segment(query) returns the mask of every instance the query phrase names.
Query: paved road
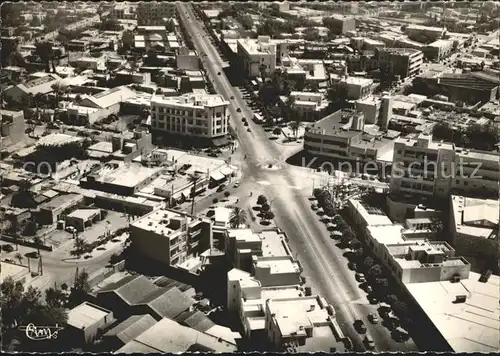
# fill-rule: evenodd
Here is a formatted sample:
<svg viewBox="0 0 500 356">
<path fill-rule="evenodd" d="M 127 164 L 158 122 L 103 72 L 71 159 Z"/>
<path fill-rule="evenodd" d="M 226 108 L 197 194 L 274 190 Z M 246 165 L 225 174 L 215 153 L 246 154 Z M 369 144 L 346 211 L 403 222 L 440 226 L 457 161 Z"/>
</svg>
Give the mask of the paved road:
<svg viewBox="0 0 500 356">
<path fill-rule="evenodd" d="M 300 185 L 292 174 L 293 169 L 284 164 L 279 169 L 267 170 L 265 162 L 274 163 L 281 160 L 281 153 L 276 144 L 272 142 L 262 128 L 249 120 L 251 132 L 247 132 L 241 121 L 242 116 L 251 118 L 253 114 L 241 96 L 239 90 L 231 86 L 220 67 L 221 59 L 200 22 L 196 21 L 191 5 L 178 3 L 178 7 L 182 22 L 184 21 L 198 51 L 207 55 L 204 66 L 217 91 L 233 104 L 229 108 L 232 124 L 237 131 L 241 148 L 249 156 L 243 168 L 244 179 L 262 186 L 276 216 L 276 223 L 289 235 L 291 247 L 303 264 L 308 284 L 313 288 L 314 293 L 321 294 L 335 306 L 338 320 L 345 334 L 350 336 L 359 351 L 363 350 L 362 339 L 353 328 L 354 319 L 364 319 L 368 332 L 374 338 L 378 351 L 413 351 L 417 349 L 411 341 L 403 344 L 392 340 L 388 331 L 380 325 L 371 325 L 367 319 L 367 314 L 376 310 L 367 301 L 365 296 L 356 283 L 352 272 L 348 270 L 346 261 L 341 252 L 331 241 L 324 226 L 311 210 L 306 194 L 294 188 Z M 237 112 L 237 108 L 241 108 L 241 112 Z"/>
</svg>

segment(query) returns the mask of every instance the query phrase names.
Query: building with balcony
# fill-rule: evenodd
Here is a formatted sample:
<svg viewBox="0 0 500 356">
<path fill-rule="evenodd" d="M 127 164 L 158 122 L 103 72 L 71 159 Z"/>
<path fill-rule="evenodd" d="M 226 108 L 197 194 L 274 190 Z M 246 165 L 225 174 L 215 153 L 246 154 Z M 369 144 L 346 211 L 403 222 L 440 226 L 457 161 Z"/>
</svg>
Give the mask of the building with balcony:
<svg viewBox="0 0 500 356">
<path fill-rule="evenodd" d="M 421 134 L 416 138 L 399 138 L 394 144 L 393 172 L 390 187 L 392 193 L 399 193 L 426 196 L 447 197 L 452 193 L 456 194 L 490 196 L 498 195 L 498 183 L 500 176 L 499 162 L 500 158 L 499 153 L 487 152 L 457 148 L 452 144 L 432 141 L 432 135 Z"/>
<path fill-rule="evenodd" d="M 402 79 L 409 77 L 414 77 L 420 73 L 423 62 L 423 55 L 422 51 L 410 48 L 379 48 L 375 50 L 375 56 L 377 60 L 379 69 L 383 70 L 388 69 L 393 75 L 398 76 Z"/>
<path fill-rule="evenodd" d="M 228 134 L 229 113 L 227 109 L 229 104 L 221 95 L 191 94 L 186 94 L 179 97 L 154 96 L 151 101 L 151 126 L 154 140 L 168 134 L 172 134 L 187 137 L 195 137 L 209 139 L 213 139 L 223 137 Z"/>
<path fill-rule="evenodd" d="M 370 162 L 374 162 L 378 160 L 389 160 L 384 157 L 392 152 L 393 141 L 377 128 L 373 125 L 369 126 L 364 123 L 364 114 L 361 112 L 351 112 L 339 110 L 315 123 L 304 133 L 304 150 L 310 154 L 317 155 L 350 161 Z"/>
<path fill-rule="evenodd" d="M 269 73 L 267 74 L 273 73 L 276 67 L 277 56 L 282 57 L 282 53 L 277 53 L 277 48 L 276 44 L 272 42 L 269 36 L 260 36 L 256 39 L 241 39 L 237 41 L 237 53 L 240 59 L 243 71 L 247 77 L 260 77 L 262 72 Z"/>
<path fill-rule="evenodd" d="M 132 243 L 142 255 L 168 266 L 174 266 L 183 262 L 191 255 L 195 255 L 204 251 L 211 245 L 212 237 L 212 221 L 205 219 L 196 219 L 185 215 L 173 210 L 165 209 L 159 209 L 144 216 L 130 224 L 130 236 Z"/>
</svg>

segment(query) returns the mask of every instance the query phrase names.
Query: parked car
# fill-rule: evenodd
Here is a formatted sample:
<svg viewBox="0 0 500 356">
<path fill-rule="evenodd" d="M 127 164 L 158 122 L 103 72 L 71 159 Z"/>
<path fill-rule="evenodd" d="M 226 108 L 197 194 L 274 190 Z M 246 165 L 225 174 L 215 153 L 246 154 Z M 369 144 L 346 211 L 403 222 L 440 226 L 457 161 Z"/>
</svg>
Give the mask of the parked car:
<svg viewBox="0 0 500 356">
<path fill-rule="evenodd" d="M 357 268 L 357 264 L 354 262 L 350 262 L 349 261 L 348 266 L 351 270 L 356 270 Z"/>
<path fill-rule="evenodd" d="M 356 273 L 356 275 L 355 276 L 357 281 L 360 282 L 366 282 L 366 279 L 363 273 Z"/>
<path fill-rule="evenodd" d="M 367 290 L 366 288 L 367 292 L 368 293 L 372 293 L 373 291 L 372 287 L 371 286 L 367 286 Z"/>
<path fill-rule="evenodd" d="M 237 110 L 237 112 L 241 112 L 241 108 L 237 108 L 236 112 Z"/>
<path fill-rule="evenodd" d="M 353 345 L 352 341 L 349 337 L 345 337 L 343 340 L 345 348 L 348 350 L 352 350 L 353 349 Z"/>
<path fill-rule="evenodd" d="M 221 192 L 227 187 L 223 184 L 222 184 L 218 187 L 217 192 Z"/>
<path fill-rule="evenodd" d="M 238 188 L 240 185 L 240 183 L 239 182 L 235 182 L 234 184 L 234 188 Z"/>
<path fill-rule="evenodd" d="M 2 245 L 1 248 L 4 252 L 10 253 L 10 252 L 14 251 L 14 249 L 12 245 L 6 244 L 4 245 Z"/>
<path fill-rule="evenodd" d="M 371 323 L 375 324 L 378 323 L 379 320 L 377 315 L 373 313 L 371 313 L 368 315 L 368 319 L 369 319 Z"/>
<path fill-rule="evenodd" d="M 209 154 L 208 152 L 208 156 L 213 157 L 218 157 L 218 155 L 214 152 L 210 152 Z"/>
<path fill-rule="evenodd" d="M 25 131 L 26 134 L 28 134 L 32 132 L 34 130 L 31 128 L 27 128 Z"/>
<path fill-rule="evenodd" d="M 364 339 L 363 341 L 367 348 L 371 350 L 373 350 L 375 348 L 375 344 L 371 336 L 367 334 Z"/>
<path fill-rule="evenodd" d="M 365 333 L 367 329 L 366 330 L 366 326 L 362 320 L 358 319 L 357 319 L 354 324 L 355 329 L 360 333 Z"/>
</svg>

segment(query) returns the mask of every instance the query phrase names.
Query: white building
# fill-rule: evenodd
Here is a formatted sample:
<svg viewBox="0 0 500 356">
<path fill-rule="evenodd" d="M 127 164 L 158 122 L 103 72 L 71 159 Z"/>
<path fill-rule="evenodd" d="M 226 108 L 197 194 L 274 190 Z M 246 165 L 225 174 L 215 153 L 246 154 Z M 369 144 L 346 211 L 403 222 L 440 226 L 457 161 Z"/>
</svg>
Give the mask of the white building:
<svg viewBox="0 0 500 356">
<path fill-rule="evenodd" d="M 498 182 L 500 178 L 500 155 L 496 153 L 471 150 L 456 147 L 452 144 L 432 141 L 432 135 L 420 134 L 417 139 L 405 138 L 399 138 L 395 143 L 393 160 L 394 164 L 390 187 L 391 192 L 417 195 L 446 197 L 453 193 L 462 193 L 466 195 L 476 194 L 497 196 L 498 192 Z"/>
<path fill-rule="evenodd" d="M 370 95 L 372 91 L 373 81 L 372 79 L 356 77 L 348 77 L 341 80 L 339 84 L 346 87 L 347 94 L 347 98 L 350 99 L 356 100 L 364 98 Z"/>
<path fill-rule="evenodd" d="M 151 124 L 153 132 L 160 136 L 162 132 L 164 133 L 177 134 L 181 135 L 208 138 L 212 138 L 221 137 L 227 135 L 228 131 L 229 114 L 227 108 L 229 104 L 221 95 L 207 95 L 187 94 L 179 97 L 168 97 L 154 96 L 151 101 Z"/>
<path fill-rule="evenodd" d="M 265 71 L 268 74 L 272 73 L 275 69 L 277 64 L 281 63 L 282 58 L 288 56 L 288 42 L 285 40 L 273 40 L 268 36 L 260 36 L 256 39 L 241 39 L 237 40 L 237 53 L 240 58 L 242 66 L 242 69 L 247 77 L 259 77 L 261 74 L 261 70 Z"/>
</svg>

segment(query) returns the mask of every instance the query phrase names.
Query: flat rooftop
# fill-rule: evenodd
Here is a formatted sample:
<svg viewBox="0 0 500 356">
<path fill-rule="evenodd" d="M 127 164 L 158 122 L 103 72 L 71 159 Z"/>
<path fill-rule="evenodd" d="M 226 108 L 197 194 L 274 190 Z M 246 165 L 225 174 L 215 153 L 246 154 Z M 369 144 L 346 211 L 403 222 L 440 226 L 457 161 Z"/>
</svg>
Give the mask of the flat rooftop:
<svg viewBox="0 0 500 356">
<path fill-rule="evenodd" d="M 116 169 L 108 168 L 110 169 L 105 168 L 102 170 L 96 173 L 96 180 L 100 181 L 104 183 L 116 185 L 126 187 L 134 187 L 138 184 L 151 177 L 158 173 L 162 168 L 160 167 L 146 167 L 139 164 L 132 164 L 134 163 L 120 166 Z"/>
<path fill-rule="evenodd" d="M 500 292 L 500 276 L 491 275 L 487 283 L 479 282 L 480 275 L 471 271 L 468 279 L 455 283 L 447 281 L 405 284 L 408 290 L 455 352 L 497 352 L 500 348 L 500 310 L 499 306 Z M 468 298 L 465 303 L 453 303 L 457 295 L 464 295 Z"/>
<path fill-rule="evenodd" d="M 158 104 L 159 105 L 169 105 L 182 107 L 197 108 L 212 107 L 217 106 L 228 105 L 229 103 L 224 99 L 222 95 L 216 94 L 209 94 L 205 95 L 201 94 L 187 94 L 178 97 L 166 96 L 162 96 L 156 95 L 152 97 L 151 102 L 152 105 Z"/>
<path fill-rule="evenodd" d="M 68 317 L 67 324 L 78 329 L 83 329 L 88 327 L 103 319 L 112 312 L 93 304 L 85 302 L 72 309 L 68 313 Z"/>
<path fill-rule="evenodd" d="M 270 274 L 286 274 L 291 273 L 300 272 L 300 267 L 296 261 L 292 261 L 290 257 L 284 257 L 277 259 L 276 258 L 270 259 L 262 258 L 258 258 L 255 264 L 256 267 L 263 268 L 270 267 Z"/>
<path fill-rule="evenodd" d="M 176 238 L 182 230 L 182 225 L 182 220 L 185 219 L 182 214 L 171 210 L 163 209 L 159 209 L 148 214 L 133 222 L 131 225 L 133 227 L 158 234 L 170 239 Z M 180 224 L 173 224 L 172 219 L 174 219 L 181 222 Z"/>
<path fill-rule="evenodd" d="M 476 237 L 489 238 L 492 234 L 494 227 L 489 224 L 484 224 L 484 222 L 488 222 L 488 214 L 476 214 L 475 210 L 482 211 L 490 211 L 494 214 L 498 214 L 499 204 L 498 200 L 478 199 L 452 195 L 452 206 L 457 233 Z M 474 213 L 476 217 L 470 216 L 470 213 Z M 498 215 L 493 216 L 498 219 Z M 467 214 L 468 211 L 469 217 Z"/>
<path fill-rule="evenodd" d="M 259 233 L 262 243 L 262 255 L 265 257 L 289 256 L 289 251 L 285 247 L 285 242 L 283 234 L 279 234 L 274 230 L 266 230 Z"/>
</svg>

